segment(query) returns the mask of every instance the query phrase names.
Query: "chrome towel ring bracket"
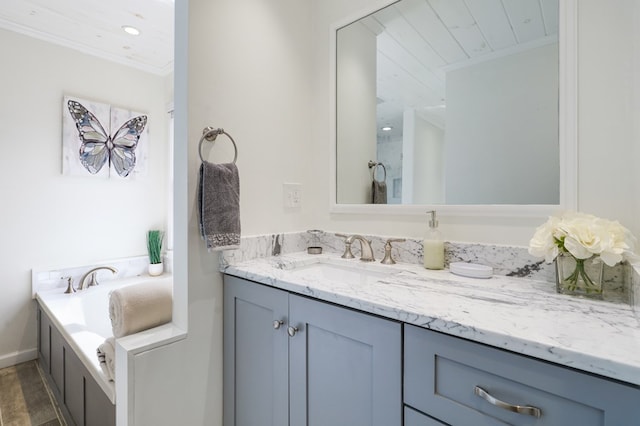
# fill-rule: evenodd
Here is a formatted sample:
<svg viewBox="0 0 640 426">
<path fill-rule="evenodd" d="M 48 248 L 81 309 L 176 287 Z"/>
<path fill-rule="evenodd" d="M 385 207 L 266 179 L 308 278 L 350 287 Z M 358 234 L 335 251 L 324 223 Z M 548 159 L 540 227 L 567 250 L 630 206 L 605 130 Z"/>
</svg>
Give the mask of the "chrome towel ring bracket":
<svg viewBox="0 0 640 426">
<path fill-rule="evenodd" d="M 373 180 L 378 182 L 386 182 L 387 172 L 386 173 L 386 168 L 383 163 L 379 162 L 375 162 L 371 160 L 369 160 L 368 165 L 369 169 L 373 169 Z M 378 166 L 381 166 L 383 170 L 383 179 L 382 181 L 378 181 L 376 178 L 376 174 Z"/>
<path fill-rule="evenodd" d="M 231 141 L 233 145 L 234 149 L 234 156 L 233 163 L 235 164 L 237 160 L 238 155 L 238 151 L 237 146 L 233 138 L 226 132 L 221 128 L 215 128 L 208 126 L 203 129 L 202 136 L 199 141 L 198 150 L 200 159 L 203 163 L 205 161 L 202 154 L 202 145 L 205 139 L 210 142 L 215 142 L 218 135 L 223 134 L 227 136 Z"/>
</svg>

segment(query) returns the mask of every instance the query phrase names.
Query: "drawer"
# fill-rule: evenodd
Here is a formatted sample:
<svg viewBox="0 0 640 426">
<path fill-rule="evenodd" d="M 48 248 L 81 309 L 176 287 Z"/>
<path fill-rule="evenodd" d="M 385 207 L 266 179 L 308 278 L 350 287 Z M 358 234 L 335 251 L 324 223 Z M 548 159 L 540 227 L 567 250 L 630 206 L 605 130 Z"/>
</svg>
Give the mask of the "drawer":
<svg viewBox="0 0 640 426">
<path fill-rule="evenodd" d="M 633 425 L 640 415 L 640 389 L 602 378 L 502 350 L 413 326 L 406 325 L 405 330 L 405 349 L 404 396 L 406 404 L 445 422 L 457 425 L 490 425 L 505 424 L 528 425 Z M 506 405 L 528 407 L 522 409 L 523 413 L 508 411 Z M 534 408 L 540 409 L 538 418 Z M 506 404 L 501 408 L 499 400 Z"/>
<path fill-rule="evenodd" d="M 404 426 L 449 426 L 431 417 L 417 411 L 410 407 L 406 406 L 404 408 Z"/>
</svg>

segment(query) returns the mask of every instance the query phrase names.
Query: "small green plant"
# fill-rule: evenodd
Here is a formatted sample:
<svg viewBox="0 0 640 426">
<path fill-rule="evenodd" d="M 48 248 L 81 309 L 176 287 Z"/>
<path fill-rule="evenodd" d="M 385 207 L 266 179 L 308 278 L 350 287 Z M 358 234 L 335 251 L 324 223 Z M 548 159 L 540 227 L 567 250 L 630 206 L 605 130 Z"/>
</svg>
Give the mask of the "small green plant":
<svg viewBox="0 0 640 426">
<path fill-rule="evenodd" d="M 163 238 L 163 233 L 159 230 L 149 230 L 147 234 L 147 244 L 149 259 L 151 264 L 157 264 L 162 263 L 162 258 L 161 254 Z"/>
</svg>

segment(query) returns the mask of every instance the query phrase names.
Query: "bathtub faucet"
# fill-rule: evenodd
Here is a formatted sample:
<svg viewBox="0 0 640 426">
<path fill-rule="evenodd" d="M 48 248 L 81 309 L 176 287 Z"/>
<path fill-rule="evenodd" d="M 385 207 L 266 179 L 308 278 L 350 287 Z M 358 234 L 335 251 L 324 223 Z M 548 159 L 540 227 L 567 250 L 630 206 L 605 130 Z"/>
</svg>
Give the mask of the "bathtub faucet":
<svg viewBox="0 0 640 426">
<path fill-rule="evenodd" d="M 110 270 L 114 275 L 118 272 L 115 268 L 108 266 L 102 266 L 91 269 L 81 277 L 78 287 L 78 290 L 83 290 L 89 287 L 94 286 L 99 284 L 97 280 L 97 276 L 96 275 L 99 270 Z M 89 284 L 86 283 L 88 277 Z"/>
</svg>

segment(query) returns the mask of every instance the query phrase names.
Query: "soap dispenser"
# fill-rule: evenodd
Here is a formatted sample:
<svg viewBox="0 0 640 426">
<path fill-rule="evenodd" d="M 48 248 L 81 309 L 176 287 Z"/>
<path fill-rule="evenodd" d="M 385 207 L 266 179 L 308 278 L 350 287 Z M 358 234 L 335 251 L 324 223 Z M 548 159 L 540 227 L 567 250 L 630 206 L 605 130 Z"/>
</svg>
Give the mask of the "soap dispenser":
<svg viewBox="0 0 640 426">
<path fill-rule="evenodd" d="M 436 210 L 426 212 L 430 214 L 429 227 L 425 236 L 423 243 L 424 263 L 424 267 L 428 269 L 444 269 L 444 242 L 441 234 L 437 227 L 438 227 L 438 222 L 436 218 Z"/>
</svg>

